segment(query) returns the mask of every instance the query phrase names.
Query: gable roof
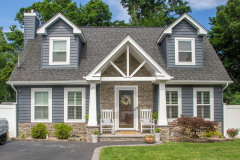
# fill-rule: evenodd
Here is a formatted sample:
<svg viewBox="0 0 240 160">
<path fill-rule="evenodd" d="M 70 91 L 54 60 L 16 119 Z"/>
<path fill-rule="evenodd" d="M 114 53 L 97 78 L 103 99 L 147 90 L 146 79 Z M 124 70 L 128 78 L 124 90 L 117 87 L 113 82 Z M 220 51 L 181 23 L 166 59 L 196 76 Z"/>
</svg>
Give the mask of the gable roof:
<svg viewBox="0 0 240 160">
<path fill-rule="evenodd" d="M 190 16 L 186 13 L 185 13 L 175 21 L 168 27 L 165 29 L 157 41 L 157 43 L 161 43 L 165 36 L 168 35 L 172 34 L 172 29 L 183 20 L 185 20 L 190 23 L 193 27 L 197 29 L 197 34 L 200 35 L 207 35 L 208 31 L 207 33 L 207 30 L 203 27 Z"/>
<path fill-rule="evenodd" d="M 115 28 L 111 27 L 81 27 L 81 29 L 88 40 L 88 42 L 83 46 L 79 63 L 79 67 L 76 69 L 47 69 L 41 68 L 41 36 L 37 36 L 35 40 L 30 40 L 26 46 L 21 57 L 21 63 L 20 68 L 15 67 L 11 75 L 8 83 L 19 82 L 46 82 L 66 82 L 66 81 L 79 84 L 86 79 L 83 78 L 88 75 L 116 46 L 120 44 L 127 35 L 130 35 L 142 49 L 158 63 L 169 75 L 174 77 L 173 81 L 218 81 L 223 83 L 231 81 L 223 65 L 219 59 L 215 51 L 206 37 L 203 38 L 204 48 L 204 68 L 167 68 L 164 58 L 159 45 L 156 42 L 165 28 L 153 27 L 149 28 L 125 27 L 119 27 Z"/>
<path fill-rule="evenodd" d="M 159 80 L 169 80 L 173 78 L 150 56 L 138 45 L 130 35 L 127 35 L 109 54 L 86 76 L 86 80 L 90 80 L 95 78 L 93 77 L 98 77 L 98 78 L 102 77 L 99 75 L 99 70 L 109 63 L 110 63 L 113 58 L 119 54 L 120 54 L 119 51 L 126 45 L 132 45 L 137 52 L 138 55 L 143 58 L 150 67 L 155 71 L 155 75 L 158 81 Z M 128 81 L 132 79 L 128 77 Z M 96 75 L 98 76 L 95 76 Z"/>
<path fill-rule="evenodd" d="M 79 35 L 82 42 L 82 43 L 86 43 L 86 40 L 80 28 L 78 27 L 62 14 L 60 13 L 57 14 L 49 20 L 37 30 L 37 34 L 42 35 L 46 35 L 47 33 L 47 28 L 54 24 L 56 22 L 60 19 L 61 19 L 67 23 L 67 24 L 73 28 L 73 34 Z"/>
</svg>

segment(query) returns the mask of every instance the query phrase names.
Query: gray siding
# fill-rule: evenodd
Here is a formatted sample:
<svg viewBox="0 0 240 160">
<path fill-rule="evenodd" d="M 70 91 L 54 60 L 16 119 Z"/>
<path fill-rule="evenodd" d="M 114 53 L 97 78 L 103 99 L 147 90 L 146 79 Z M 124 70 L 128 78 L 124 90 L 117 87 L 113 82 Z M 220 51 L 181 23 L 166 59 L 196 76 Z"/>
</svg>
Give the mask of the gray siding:
<svg viewBox="0 0 240 160">
<path fill-rule="evenodd" d="M 18 117 L 19 122 L 31 122 L 31 88 L 52 88 L 52 121 L 55 122 L 64 122 L 64 87 L 68 87 L 72 88 L 77 87 L 85 87 L 86 89 L 86 114 L 88 114 L 89 110 L 89 99 L 90 89 L 89 85 L 86 85 L 82 86 L 46 86 L 38 87 L 40 86 L 24 87 L 18 87 Z"/>
<path fill-rule="evenodd" d="M 73 34 L 73 30 L 72 27 L 67 24 L 67 23 L 60 19 L 47 29 L 47 35 L 43 36 L 42 37 L 42 64 L 42 68 L 77 68 L 79 63 L 79 52 L 81 49 L 80 47 L 82 46 L 80 41 L 79 36 Z M 50 37 L 70 37 L 70 65 L 53 65 L 49 66 L 49 43 Z"/>
<path fill-rule="evenodd" d="M 39 19 L 35 16 L 25 16 L 24 19 L 24 47 L 25 47 L 28 41 L 28 40 L 33 39 L 35 39 L 36 35 L 36 31 L 39 27 L 40 23 Z"/>
<path fill-rule="evenodd" d="M 160 45 L 161 51 L 163 55 L 165 62 L 166 60 L 166 64 L 168 67 L 167 61 L 168 63 L 167 58 L 167 43 L 168 37 L 166 37 L 166 39 L 165 37 L 163 41 Z"/>
<path fill-rule="evenodd" d="M 223 90 L 222 86 L 215 86 L 214 89 L 214 121 L 222 122 L 223 120 Z"/>
<path fill-rule="evenodd" d="M 191 116 L 192 118 L 193 114 L 193 87 L 191 87 L 185 86 L 187 87 L 182 87 L 182 114 L 186 116 Z"/>
<path fill-rule="evenodd" d="M 182 21 L 172 29 L 172 35 L 167 36 L 167 67 L 170 68 L 174 67 L 181 68 L 179 67 L 190 68 L 202 68 L 204 63 L 203 52 L 203 37 L 197 35 L 197 29 L 196 29 L 186 21 L 184 20 Z M 196 61 L 196 65 L 187 66 L 181 65 L 176 66 L 175 63 L 175 38 L 177 37 L 182 37 L 191 38 L 195 38 L 195 49 Z"/>
</svg>

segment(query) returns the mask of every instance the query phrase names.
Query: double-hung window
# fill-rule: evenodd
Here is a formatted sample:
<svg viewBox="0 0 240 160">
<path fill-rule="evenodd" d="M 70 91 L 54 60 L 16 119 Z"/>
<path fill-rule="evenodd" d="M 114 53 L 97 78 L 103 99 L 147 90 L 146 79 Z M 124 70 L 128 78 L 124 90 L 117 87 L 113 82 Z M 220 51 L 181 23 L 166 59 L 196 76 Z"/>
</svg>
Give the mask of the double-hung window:
<svg viewBox="0 0 240 160">
<path fill-rule="evenodd" d="M 65 88 L 64 95 L 64 121 L 67 122 L 85 122 L 85 88 Z"/>
<path fill-rule="evenodd" d="M 182 109 L 181 104 L 181 88 L 166 88 L 166 101 L 167 111 L 167 115 L 168 121 L 171 121 L 179 117 L 180 117 L 180 116 L 182 112 L 181 107 Z"/>
<path fill-rule="evenodd" d="M 49 61 L 49 65 L 64 65 L 69 64 L 70 58 L 70 38 L 68 37 L 51 37 L 50 40 Z"/>
<path fill-rule="evenodd" d="M 175 38 L 175 64 L 178 65 L 195 65 L 195 39 L 193 38 Z"/>
<path fill-rule="evenodd" d="M 51 122 L 52 120 L 52 89 L 50 88 L 32 88 L 31 91 L 31 121 L 34 122 Z"/>
<path fill-rule="evenodd" d="M 194 91 L 194 97 L 195 101 L 194 110 L 194 116 L 197 117 L 201 117 L 207 120 L 213 120 L 214 109 L 213 102 L 213 89 L 211 88 L 195 88 Z"/>
</svg>

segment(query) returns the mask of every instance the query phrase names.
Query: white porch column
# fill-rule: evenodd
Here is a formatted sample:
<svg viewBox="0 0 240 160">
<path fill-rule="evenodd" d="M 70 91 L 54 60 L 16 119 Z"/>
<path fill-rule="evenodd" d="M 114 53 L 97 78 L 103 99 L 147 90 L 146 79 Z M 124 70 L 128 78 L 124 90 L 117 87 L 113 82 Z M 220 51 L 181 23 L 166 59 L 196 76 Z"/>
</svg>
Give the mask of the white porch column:
<svg viewBox="0 0 240 160">
<path fill-rule="evenodd" d="M 166 97 L 165 82 L 160 82 L 159 85 L 159 94 L 158 101 L 159 99 L 158 104 L 158 118 L 157 125 L 168 125 L 167 118 L 167 114 L 166 101 Z"/>
<path fill-rule="evenodd" d="M 97 126 L 97 110 L 96 95 L 96 83 L 91 83 L 90 86 L 90 92 L 89 107 L 89 113 L 88 126 Z"/>
</svg>

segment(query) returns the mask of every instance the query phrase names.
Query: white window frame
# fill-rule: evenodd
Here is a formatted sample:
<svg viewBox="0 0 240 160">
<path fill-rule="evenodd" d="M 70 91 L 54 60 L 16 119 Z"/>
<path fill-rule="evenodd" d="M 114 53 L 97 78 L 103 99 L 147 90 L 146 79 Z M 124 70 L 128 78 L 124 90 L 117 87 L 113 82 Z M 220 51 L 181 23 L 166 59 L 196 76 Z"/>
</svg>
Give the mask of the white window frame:
<svg viewBox="0 0 240 160">
<path fill-rule="evenodd" d="M 167 95 L 167 91 L 177 91 L 178 92 L 178 119 L 182 114 L 182 89 L 180 88 L 166 88 L 166 93 Z M 168 118 L 168 122 L 171 122 L 177 119 L 177 118 Z M 168 104 L 167 105 L 167 100 L 166 103 L 166 108 Z M 167 108 L 166 109 L 167 111 Z"/>
<path fill-rule="evenodd" d="M 49 65 L 69 65 L 70 63 L 70 37 L 50 37 L 49 42 Z M 58 41 L 63 40 L 67 41 L 66 42 L 66 62 L 53 62 L 53 42 L 54 40 Z"/>
<path fill-rule="evenodd" d="M 31 122 L 52 122 L 52 88 L 31 88 Z M 35 119 L 35 92 L 48 92 L 48 119 Z"/>
<path fill-rule="evenodd" d="M 64 122 L 80 122 L 84 123 L 86 122 L 85 118 L 86 110 L 86 89 L 84 88 L 64 88 Z M 68 92 L 79 92 L 81 91 L 82 93 L 82 119 L 68 119 Z"/>
<path fill-rule="evenodd" d="M 195 46 L 195 38 L 184 38 L 176 37 L 175 40 L 175 65 L 196 65 L 196 61 Z M 180 41 L 190 41 L 191 43 L 192 53 L 191 51 L 192 55 L 192 61 L 190 62 L 180 62 L 179 59 L 179 48 L 178 44 L 179 44 L 178 42 Z M 185 50 L 184 52 L 186 52 Z"/>
<path fill-rule="evenodd" d="M 207 92 L 210 92 L 210 118 L 203 118 L 206 120 L 214 121 L 214 89 L 212 88 L 194 88 L 193 90 L 194 106 L 193 110 L 194 112 L 194 117 L 197 117 L 197 93 L 198 91 L 205 92 L 203 91 Z"/>
</svg>

